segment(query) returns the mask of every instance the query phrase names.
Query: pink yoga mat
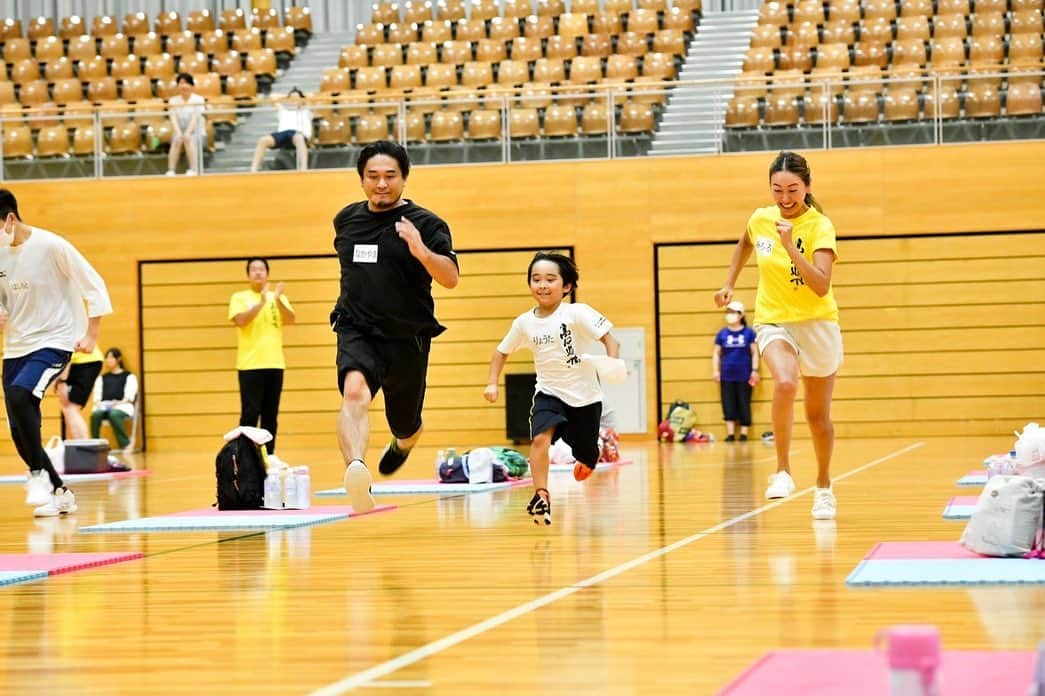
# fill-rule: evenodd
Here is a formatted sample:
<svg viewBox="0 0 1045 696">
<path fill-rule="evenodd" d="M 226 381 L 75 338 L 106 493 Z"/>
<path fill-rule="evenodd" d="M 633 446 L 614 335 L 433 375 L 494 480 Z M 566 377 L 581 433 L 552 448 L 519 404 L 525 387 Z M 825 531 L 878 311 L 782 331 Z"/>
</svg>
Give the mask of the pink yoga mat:
<svg viewBox="0 0 1045 696">
<path fill-rule="evenodd" d="M 955 496 L 950 499 L 949 504 L 951 506 L 975 506 L 979 499 L 979 496 Z"/>
<path fill-rule="evenodd" d="M 0 554 L 0 570 L 16 570 L 23 571 L 32 570 L 45 571 L 52 575 L 142 558 L 145 554 L 138 552 L 126 553 L 68 553 L 46 554 Z"/>
<path fill-rule="evenodd" d="M 881 542 L 875 545 L 867 555 L 864 560 L 920 560 L 943 559 L 984 559 L 989 557 L 982 556 L 962 547 L 957 541 L 894 541 L 890 542 Z"/>
<path fill-rule="evenodd" d="M 392 509 L 396 506 L 386 505 L 381 505 L 366 513 L 357 513 L 349 506 L 315 506 L 302 510 L 270 510 L 266 509 L 252 510 L 229 510 L 223 511 L 210 507 L 160 515 L 157 517 L 217 517 L 228 516 L 232 517 L 255 516 L 304 515 L 318 515 L 347 514 L 351 517 L 380 512 Z"/>
<path fill-rule="evenodd" d="M 722 690 L 718 696 L 880 696 L 889 693 L 886 655 L 868 650 L 794 650 L 769 652 Z M 944 651 L 941 669 L 941 692 L 946 696 L 1025 696 L 1033 678 L 1035 653 L 1027 652 Z"/>
</svg>

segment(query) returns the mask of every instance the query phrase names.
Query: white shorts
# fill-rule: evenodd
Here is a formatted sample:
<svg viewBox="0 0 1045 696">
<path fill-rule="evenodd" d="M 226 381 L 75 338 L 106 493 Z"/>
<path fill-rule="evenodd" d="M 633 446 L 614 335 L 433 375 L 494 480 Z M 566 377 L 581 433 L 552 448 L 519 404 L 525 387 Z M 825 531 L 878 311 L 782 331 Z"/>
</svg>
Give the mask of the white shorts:
<svg viewBox="0 0 1045 696">
<path fill-rule="evenodd" d="M 798 356 L 800 375 L 810 377 L 827 377 L 836 373 L 843 362 L 843 344 L 840 329 L 837 322 L 826 320 L 811 320 L 799 322 L 776 324 L 755 325 L 756 341 L 761 354 L 767 346 L 777 340 L 783 340 L 793 348 Z"/>
</svg>

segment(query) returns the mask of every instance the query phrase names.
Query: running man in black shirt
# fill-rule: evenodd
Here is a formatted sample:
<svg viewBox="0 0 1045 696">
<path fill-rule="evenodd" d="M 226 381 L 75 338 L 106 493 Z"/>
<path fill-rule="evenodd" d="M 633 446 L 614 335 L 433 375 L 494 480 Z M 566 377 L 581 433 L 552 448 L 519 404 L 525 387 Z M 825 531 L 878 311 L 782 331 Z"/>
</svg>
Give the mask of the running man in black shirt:
<svg viewBox="0 0 1045 696">
<path fill-rule="evenodd" d="M 363 148 L 356 165 L 367 200 L 346 206 L 336 217 L 334 246 L 340 262 L 342 290 L 330 321 L 337 336 L 338 386 L 344 398 L 338 418 L 339 446 L 347 464 L 343 482 L 354 509 L 363 513 L 375 507 L 370 488 L 373 479 L 363 461 L 369 435 L 368 409 L 375 394 L 383 387 L 385 394 L 385 412 L 393 437 L 381 456 L 379 471 L 388 476 L 400 468 L 422 434 L 422 412 L 431 339 L 446 330 L 435 318 L 431 282 L 453 289 L 459 281 L 459 271 L 448 225 L 435 214 L 401 197 L 411 168 L 408 156 L 402 145 L 382 140 Z"/>
</svg>

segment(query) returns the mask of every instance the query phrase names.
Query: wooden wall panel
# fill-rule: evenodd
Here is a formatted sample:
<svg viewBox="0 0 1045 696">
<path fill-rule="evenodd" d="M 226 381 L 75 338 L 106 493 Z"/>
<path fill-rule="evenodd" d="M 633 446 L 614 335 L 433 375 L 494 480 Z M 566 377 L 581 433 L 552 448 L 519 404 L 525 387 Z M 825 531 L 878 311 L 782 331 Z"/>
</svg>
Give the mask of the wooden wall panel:
<svg viewBox="0 0 1045 696">
<path fill-rule="evenodd" d="M 406 195 L 448 219 L 459 249 L 572 246 L 582 272 L 577 299 L 595 305 L 619 326 L 643 327 L 647 332 L 647 384 L 656 384 L 653 244 L 668 242 L 730 241 L 738 238 L 753 207 L 769 204 L 767 173 L 769 153 L 710 156 L 419 168 L 411 174 Z M 332 218 L 343 205 L 363 197 L 354 170 L 275 173 L 259 176 L 215 175 L 193 178 L 156 178 L 11 183 L 25 221 L 66 236 L 93 262 L 108 283 L 116 311 L 102 324 L 102 346 L 121 346 L 135 371 L 140 371 L 138 262 L 150 260 L 317 256 L 332 253 Z M 867 249 L 868 259 L 901 264 L 907 256 L 902 235 L 958 232 L 1045 229 L 1045 209 L 1041 195 L 1041 164 L 1045 159 L 1045 141 L 809 152 L 814 188 L 843 237 L 898 236 L 899 240 L 879 239 Z M 177 298 L 162 298 L 143 312 L 143 321 L 167 329 L 199 327 L 198 317 L 218 308 L 243 278 L 233 274 L 211 311 Z M 504 330 L 499 320 L 462 319 L 458 330 L 481 342 L 496 341 Z M 1021 244 L 1009 250 L 1009 260 L 981 270 L 989 279 L 1038 280 L 1041 273 L 1014 278 L 1010 266 L 1030 250 Z M 475 274 L 505 270 L 467 267 L 456 293 L 461 298 L 470 294 Z M 45 402 L 45 433 L 55 433 L 57 409 L 51 396 Z M 945 237 L 933 251 L 940 260 L 954 258 Z M 710 311 L 710 295 L 694 295 L 694 311 Z M 647 401 L 651 432 L 658 405 L 652 388 Z M 862 282 L 887 286 L 888 278 L 871 270 Z M 721 271 L 729 260 L 720 250 L 708 262 Z M 301 308 L 310 281 L 301 277 L 296 284 Z M 476 429 L 474 440 L 486 440 L 498 433 Z M 12 453 L 9 437 L 0 438 L 0 453 Z M 178 269 L 171 264 L 169 282 L 177 282 Z M 847 271 L 866 267 L 854 262 Z M 186 383 L 200 385 L 194 374 Z M 717 274 L 706 283 L 721 282 Z"/>
<path fill-rule="evenodd" d="M 146 430 L 150 446 L 159 449 L 191 449 L 236 425 L 240 414 L 236 367 L 236 330 L 226 318 L 230 294 L 246 287 L 244 260 L 201 260 L 197 261 L 150 261 L 141 264 L 142 329 Z M 524 274 L 534 249 L 481 252 L 458 250 L 460 264 L 469 281 L 450 291 L 435 284 L 436 314 L 448 330 L 433 342 L 425 412 L 426 444 L 449 446 L 468 444 L 471 438 L 461 432 L 497 433 L 489 442 L 503 442 L 505 425 L 504 399 L 492 407 L 481 398 L 491 354 L 515 317 L 533 303 Z M 297 312 L 297 322 L 283 330 L 287 368 L 280 411 L 280 440 L 292 447 L 336 446 L 333 430 L 340 402 L 334 365 L 336 341 L 327 318 L 339 292 L 337 259 L 333 255 L 304 258 L 270 258 L 271 282 L 286 282 L 286 294 Z M 372 444 L 382 445 L 390 436 L 383 414 L 383 399 L 377 398 L 372 407 Z M 511 357 L 505 372 L 532 371 L 529 355 L 521 351 Z M 482 321 L 483 331 L 472 330 Z"/>
<path fill-rule="evenodd" d="M 1045 340 L 1045 284 L 1038 269 L 1045 267 L 1045 233 L 905 237 L 901 239 L 842 239 L 839 243 L 840 259 L 833 276 L 845 346 L 845 360 L 836 386 L 833 412 L 838 435 L 899 436 L 922 424 L 927 434 L 986 434 L 1008 432 L 1039 416 L 1045 393 L 1041 346 Z M 703 427 L 717 430 L 721 417 L 717 384 L 709 379 L 713 337 L 722 324 L 722 313 L 707 303 L 725 276 L 721 259 L 729 259 L 732 244 L 660 245 L 659 301 L 662 408 L 677 398 L 695 404 Z M 753 412 L 756 433 L 771 429 L 769 403 L 772 397 L 772 380 L 767 378 L 756 390 Z M 748 306 L 752 322 L 756 273 L 753 259 L 744 271 L 735 296 Z"/>
</svg>

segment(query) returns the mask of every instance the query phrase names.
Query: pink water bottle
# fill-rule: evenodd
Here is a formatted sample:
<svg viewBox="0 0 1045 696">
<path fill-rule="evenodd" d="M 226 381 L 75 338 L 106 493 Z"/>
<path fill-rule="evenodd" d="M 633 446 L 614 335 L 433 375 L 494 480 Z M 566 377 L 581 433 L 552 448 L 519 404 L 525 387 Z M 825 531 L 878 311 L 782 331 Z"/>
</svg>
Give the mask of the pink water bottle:
<svg viewBox="0 0 1045 696">
<path fill-rule="evenodd" d="M 1034 680 L 1028 693 L 1028 696 L 1045 696 L 1045 641 L 1039 645 L 1039 649 L 1034 674 Z"/>
<path fill-rule="evenodd" d="M 891 696 L 940 696 L 939 668 L 941 659 L 941 652 L 939 631 L 933 626 L 923 625 L 898 625 L 880 632 L 875 639 L 879 649 L 885 648 L 890 669 L 889 678 Z"/>
</svg>

